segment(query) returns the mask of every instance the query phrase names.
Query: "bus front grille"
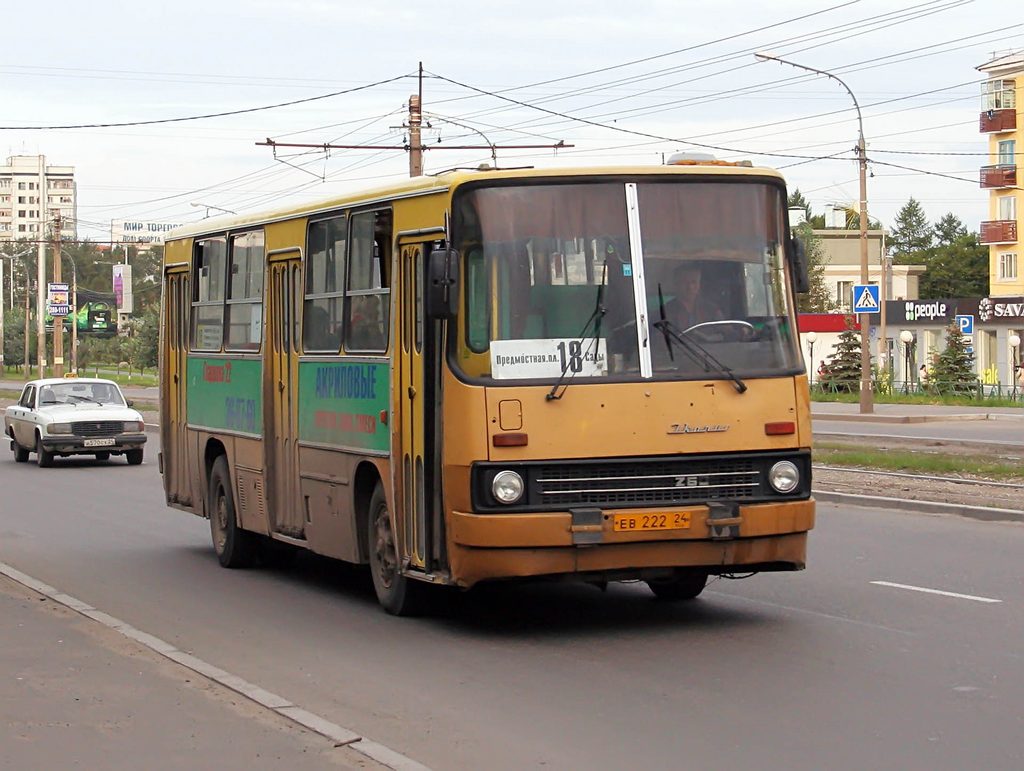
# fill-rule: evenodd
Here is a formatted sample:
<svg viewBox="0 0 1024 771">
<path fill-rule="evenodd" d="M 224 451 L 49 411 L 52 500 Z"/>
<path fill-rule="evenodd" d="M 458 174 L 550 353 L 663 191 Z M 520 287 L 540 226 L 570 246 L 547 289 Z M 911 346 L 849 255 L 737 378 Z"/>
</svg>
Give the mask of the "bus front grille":
<svg viewBox="0 0 1024 771">
<path fill-rule="evenodd" d="M 608 463 L 563 464 L 538 469 L 532 481 L 539 502 L 551 507 L 577 506 L 581 505 L 610 506 L 682 505 L 692 502 L 722 499 L 734 500 L 754 498 L 760 487 L 760 471 L 751 458 L 738 458 L 731 461 L 686 459 L 648 463 Z"/>
</svg>

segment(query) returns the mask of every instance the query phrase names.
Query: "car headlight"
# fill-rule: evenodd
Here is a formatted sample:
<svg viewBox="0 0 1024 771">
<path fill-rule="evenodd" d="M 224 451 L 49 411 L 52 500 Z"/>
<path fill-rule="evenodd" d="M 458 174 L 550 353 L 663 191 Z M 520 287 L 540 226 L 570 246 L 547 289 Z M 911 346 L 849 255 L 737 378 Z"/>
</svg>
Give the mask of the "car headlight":
<svg viewBox="0 0 1024 771">
<path fill-rule="evenodd" d="M 518 501 L 522 497 L 524 490 L 524 485 L 522 477 L 514 471 L 506 470 L 500 472 L 495 475 L 492 481 L 492 492 L 496 500 L 505 504 L 512 504 Z"/>
<path fill-rule="evenodd" d="M 124 421 L 123 431 L 126 433 L 135 433 L 144 431 L 144 423 L 140 421 Z"/>
<path fill-rule="evenodd" d="M 773 489 L 780 493 L 788 493 L 793 491 L 799 483 L 800 479 L 800 474 L 795 464 L 790 461 L 779 461 L 772 466 L 769 473 L 768 478 L 770 484 Z"/>
<path fill-rule="evenodd" d="M 71 434 L 72 430 L 71 423 L 66 422 L 64 423 L 52 423 L 48 426 L 47 431 L 50 434 Z"/>
</svg>

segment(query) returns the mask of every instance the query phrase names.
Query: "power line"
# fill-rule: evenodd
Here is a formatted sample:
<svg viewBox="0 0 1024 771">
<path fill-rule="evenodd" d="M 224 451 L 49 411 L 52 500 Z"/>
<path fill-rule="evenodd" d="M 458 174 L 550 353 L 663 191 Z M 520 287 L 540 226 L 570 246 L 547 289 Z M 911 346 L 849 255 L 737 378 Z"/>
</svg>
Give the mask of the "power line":
<svg viewBox="0 0 1024 771">
<path fill-rule="evenodd" d="M 224 112 L 153 120 L 112 123 L 41 126 L 0 126 L 0 130 L 55 130 L 123 127 L 162 124 L 231 116 L 268 110 L 316 101 L 356 92 L 375 87 L 409 77 L 409 73 L 398 76 L 336 92 L 275 104 Z"/>
</svg>

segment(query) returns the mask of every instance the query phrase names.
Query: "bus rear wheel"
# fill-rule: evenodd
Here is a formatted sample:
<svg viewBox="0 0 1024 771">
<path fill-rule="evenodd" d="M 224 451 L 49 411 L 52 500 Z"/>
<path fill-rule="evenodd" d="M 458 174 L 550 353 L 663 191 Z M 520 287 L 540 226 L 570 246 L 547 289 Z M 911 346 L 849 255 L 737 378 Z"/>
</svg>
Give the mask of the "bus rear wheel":
<svg viewBox="0 0 1024 771">
<path fill-rule="evenodd" d="M 675 575 L 668 579 L 652 580 L 647 582 L 650 589 L 659 600 L 671 601 L 688 600 L 696 598 L 705 588 L 709 574 L 705 571 L 677 571 Z"/>
<path fill-rule="evenodd" d="M 257 557 L 257 545 L 256 536 L 238 527 L 233 499 L 233 492 L 229 467 L 225 456 L 221 455 L 214 462 L 210 476 L 208 501 L 212 541 L 220 564 L 226 568 L 241 568 L 253 566 Z"/>
<path fill-rule="evenodd" d="M 402 574 L 389 510 L 382 485 L 378 483 L 371 498 L 368 512 L 367 543 L 370 569 L 375 591 L 380 605 L 390 614 L 399 616 L 419 614 L 426 608 L 425 596 L 429 587 Z"/>
</svg>

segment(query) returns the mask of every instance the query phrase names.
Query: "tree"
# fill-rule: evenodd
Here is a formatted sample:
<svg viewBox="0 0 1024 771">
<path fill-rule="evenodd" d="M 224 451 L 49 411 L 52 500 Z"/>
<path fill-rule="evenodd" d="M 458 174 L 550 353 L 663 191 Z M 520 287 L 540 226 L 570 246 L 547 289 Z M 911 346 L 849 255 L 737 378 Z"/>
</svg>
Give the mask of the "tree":
<svg viewBox="0 0 1024 771">
<path fill-rule="evenodd" d="M 960 219 L 950 211 L 940 219 L 934 226 L 934 232 L 938 247 L 953 245 L 961 237 L 967 235 L 968 231 Z"/>
<path fill-rule="evenodd" d="M 912 197 L 898 212 L 890 237 L 894 259 L 897 264 L 915 264 L 915 255 L 931 246 L 933 238 L 933 231 L 928 221 L 922 206 Z"/>
<path fill-rule="evenodd" d="M 987 296 L 989 289 L 989 255 L 987 247 L 980 245 L 977 233 L 964 232 L 949 243 L 930 248 L 920 253 L 927 271 L 921 276 L 919 292 L 922 299 Z M 939 240 L 956 231 L 951 227 Z"/>
<path fill-rule="evenodd" d="M 850 392 L 859 392 L 861 372 L 861 350 L 859 333 L 854 329 L 852 320 L 848 318 L 846 327 L 840 334 L 839 340 L 833 347 L 833 353 L 825 364 L 820 377 L 820 382 L 826 390 Z"/>
<path fill-rule="evenodd" d="M 805 222 L 796 228 L 794 233 L 795 237 L 801 239 L 804 245 L 808 268 L 809 284 L 809 291 L 798 296 L 798 311 L 802 313 L 825 313 L 834 311 L 836 307 L 825 281 L 825 252 L 820 238 L 815 235 L 810 224 Z"/>
<path fill-rule="evenodd" d="M 967 350 L 967 340 L 960 331 L 958 325 L 954 323 L 947 328 L 946 348 L 934 358 L 934 363 L 929 374 L 928 388 L 938 394 L 956 394 L 975 393 L 979 382 L 975 371 L 973 354 Z"/>
<path fill-rule="evenodd" d="M 6 366 L 20 366 L 24 364 L 24 311 L 20 306 L 13 309 L 8 309 L 5 314 L 3 348 L 4 358 Z"/>
</svg>

